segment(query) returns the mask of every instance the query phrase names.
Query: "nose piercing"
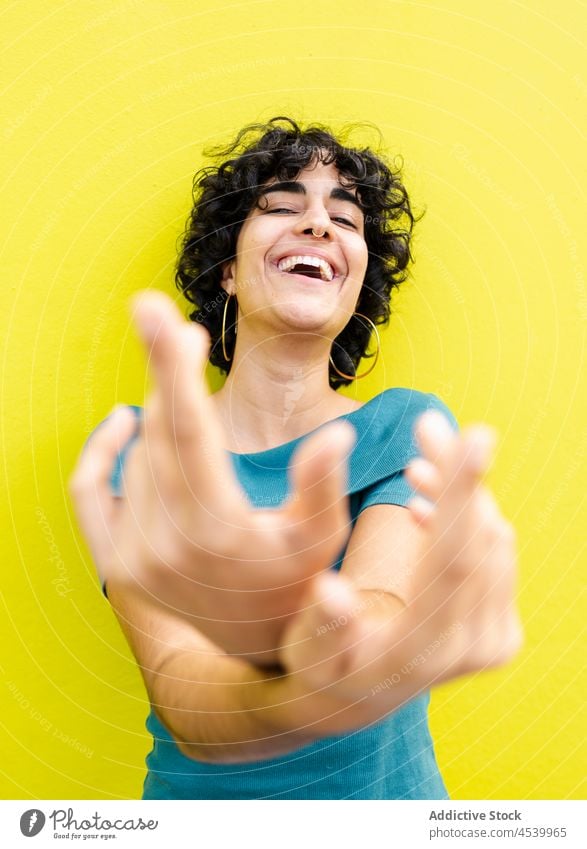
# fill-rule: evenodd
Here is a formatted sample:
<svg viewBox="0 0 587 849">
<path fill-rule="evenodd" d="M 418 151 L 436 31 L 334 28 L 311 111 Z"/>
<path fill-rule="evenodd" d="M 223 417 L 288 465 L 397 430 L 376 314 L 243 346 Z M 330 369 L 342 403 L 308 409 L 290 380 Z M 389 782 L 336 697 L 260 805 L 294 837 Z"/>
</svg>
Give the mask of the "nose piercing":
<svg viewBox="0 0 587 849">
<path fill-rule="evenodd" d="M 323 231 L 320 233 L 316 233 L 312 227 L 312 234 L 317 237 L 321 237 L 323 236 L 325 231 Z"/>
</svg>

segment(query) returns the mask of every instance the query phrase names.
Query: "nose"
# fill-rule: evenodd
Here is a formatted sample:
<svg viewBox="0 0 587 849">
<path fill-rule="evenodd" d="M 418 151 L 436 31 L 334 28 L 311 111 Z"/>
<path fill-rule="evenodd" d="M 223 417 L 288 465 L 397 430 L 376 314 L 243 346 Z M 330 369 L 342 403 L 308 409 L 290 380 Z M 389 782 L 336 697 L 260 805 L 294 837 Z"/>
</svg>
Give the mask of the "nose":
<svg viewBox="0 0 587 849">
<path fill-rule="evenodd" d="M 308 230 L 314 237 L 321 238 L 328 237 L 329 233 L 328 235 L 327 229 L 321 232 L 319 230 L 315 230 L 312 226 L 311 228 L 306 228 L 305 233 L 308 233 Z"/>
<path fill-rule="evenodd" d="M 306 215 L 300 220 L 300 227 L 304 234 L 312 235 L 317 238 L 329 238 L 330 232 L 331 221 L 326 209 L 322 206 L 307 210 Z"/>
</svg>

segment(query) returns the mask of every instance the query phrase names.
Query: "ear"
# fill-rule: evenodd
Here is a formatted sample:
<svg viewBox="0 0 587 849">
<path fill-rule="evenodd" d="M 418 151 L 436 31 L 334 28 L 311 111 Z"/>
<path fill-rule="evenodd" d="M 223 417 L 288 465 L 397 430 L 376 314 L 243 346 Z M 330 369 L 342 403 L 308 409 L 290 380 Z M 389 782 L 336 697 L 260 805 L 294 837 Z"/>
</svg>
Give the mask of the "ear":
<svg viewBox="0 0 587 849">
<path fill-rule="evenodd" d="M 222 272 L 221 287 L 229 294 L 236 294 L 235 269 L 236 261 L 233 260 L 222 264 Z"/>
</svg>

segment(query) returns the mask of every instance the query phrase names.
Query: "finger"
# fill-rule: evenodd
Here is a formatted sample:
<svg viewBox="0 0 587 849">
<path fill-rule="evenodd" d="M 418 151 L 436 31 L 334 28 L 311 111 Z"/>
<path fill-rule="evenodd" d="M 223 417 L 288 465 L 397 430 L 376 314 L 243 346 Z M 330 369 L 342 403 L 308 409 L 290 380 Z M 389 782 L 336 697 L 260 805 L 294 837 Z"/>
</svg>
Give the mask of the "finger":
<svg viewBox="0 0 587 849">
<path fill-rule="evenodd" d="M 327 665 L 325 669 L 328 675 L 329 683 L 338 679 L 352 668 L 355 651 L 361 634 L 359 612 L 361 608 L 361 601 L 348 582 L 341 576 L 332 572 L 327 572 L 318 576 L 313 587 L 316 604 L 314 612 L 315 632 L 320 641 L 319 652 Z"/>
<path fill-rule="evenodd" d="M 473 495 L 479 488 L 484 474 L 489 466 L 496 438 L 495 430 L 485 425 L 475 425 L 467 429 L 452 448 L 450 457 L 445 455 L 441 460 L 445 477 L 442 490 L 437 499 L 437 503 L 451 504 L 455 507 L 462 507 L 472 499 Z"/>
<path fill-rule="evenodd" d="M 149 355 L 149 365 L 163 399 L 163 410 L 167 417 L 167 423 L 172 431 L 180 433 L 192 416 L 198 414 L 198 404 L 208 400 L 204 384 L 204 371 L 209 349 L 210 338 L 206 330 L 199 325 L 187 323 L 171 299 L 160 292 L 143 292 L 133 300 L 135 324 Z M 186 414 L 178 417 L 179 412 Z"/>
<path fill-rule="evenodd" d="M 422 414 L 417 420 L 414 427 L 415 436 L 422 456 L 429 461 L 440 468 L 447 462 L 458 439 L 458 435 L 452 428 L 446 416 L 439 410 L 431 409 Z"/>
<path fill-rule="evenodd" d="M 306 597 L 302 614 L 304 618 L 304 627 L 303 632 L 306 638 L 306 644 L 298 654 L 297 669 L 304 672 L 307 678 L 316 686 L 325 686 L 338 680 L 352 664 L 353 651 L 359 635 L 356 611 L 360 605 L 359 600 L 349 584 L 342 576 L 329 571 L 316 576 L 309 593 Z M 300 657 L 304 659 L 300 666 Z"/>
<path fill-rule="evenodd" d="M 504 526 L 509 525 L 504 518 L 494 497 L 490 490 L 481 485 L 477 490 L 478 508 L 481 515 L 481 522 L 483 526 L 495 525 Z"/>
<path fill-rule="evenodd" d="M 138 329 L 149 352 L 149 364 L 155 379 L 158 397 L 157 414 L 146 412 L 146 426 L 152 437 L 158 429 L 165 432 L 156 435 L 165 438 L 164 433 L 173 441 L 177 459 L 186 483 L 199 502 L 206 504 L 224 504 L 228 514 L 231 509 L 229 501 L 232 492 L 236 494 L 234 473 L 222 441 L 222 428 L 208 394 L 205 384 L 205 370 L 210 344 L 209 333 L 200 325 L 186 322 L 170 298 L 159 292 L 147 292 L 135 299 L 135 317 Z"/>
<path fill-rule="evenodd" d="M 508 524 L 502 516 L 497 504 L 490 491 L 480 483 L 470 490 L 468 480 L 462 481 L 457 473 L 454 480 L 450 481 L 427 521 L 433 535 L 433 543 L 428 552 L 433 558 L 445 579 L 451 583 L 465 584 L 475 591 L 483 577 L 488 575 L 490 564 L 499 559 L 502 548 L 500 541 L 500 528 Z M 429 569 L 428 578 L 433 573 Z"/>
<path fill-rule="evenodd" d="M 409 485 L 421 495 L 433 501 L 437 499 L 442 490 L 442 478 L 437 467 L 431 462 L 422 458 L 415 458 L 409 464 L 404 471 L 404 475 Z"/>
<path fill-rule="evenodd" d="M 407 506 L 412 516 L 419 526 L 427 529 L 430 525 L 435 513 L 435 504 L 416 494 L 408 503 Z"/>
<path fill-rule="evenodd" d="M 318 575 L 313 581 L 310 600 L 306 602 L 305 607 L 312 607 L 312 614 L 315 624 L 318 628 L 326 624 L 334 623 L 339 626 L 346 625 L 352 617 L 352 611 L 358 603 L 358 598 L 347 580 L 341 575 L 329 570 Z"/>
<path fill-rule="evenodd" d="M 105 556 L 110 544 L 110 523 L 116 507 L 117 500 L 111 486 L 111 479 L 117 458 L 132 437 L 137 427 L 136 417 L 130 408 L 123 406 L 116 408 L 94 433 L 86 444 L 70 482 L 69 487 L 78 520 L 94 556 L 98 562 Z"/>
<path fill-rule="evenodd" d="M 316 558 L 317 552 L 312 550 L 317 546 L 321 547 L 318 558 L 320 569 L 340 552 L 350 533 L 350 514 L 346 489 L 348 473 L 348 456 L 356 440 L 356 432 L 349 422 L 338 422 L 322 429 L 316 434 L 304 441 L 294 454 L 290 468 L 292 483 L 292 495 L 289 503 L 284 509 L 284 521 L 288 529 L 300 539 L 304 548 L 308 548 L 308 564 Z"/>
</svg>

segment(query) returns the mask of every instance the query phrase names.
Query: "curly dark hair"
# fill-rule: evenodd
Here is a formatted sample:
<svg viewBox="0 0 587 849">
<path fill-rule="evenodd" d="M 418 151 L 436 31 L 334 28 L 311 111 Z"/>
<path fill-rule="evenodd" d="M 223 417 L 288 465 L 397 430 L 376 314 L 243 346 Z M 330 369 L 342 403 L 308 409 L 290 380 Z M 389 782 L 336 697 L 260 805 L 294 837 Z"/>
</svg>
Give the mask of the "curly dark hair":
<svg viewBox="0 0 587 849">
<path fill-rule="evenodd" d="M 337 138 L 326 126 L 314 124 L 303 129 L 292 118 L 277 116 L 264 124 L 254 123 L 243 128 L 228 146 L 205 149 L 204 154 L 221 161 L 219 165 L 204 167 L 195 174 L 193 188 L 194 205 L 181 241 L 175 277 L 177 286 L 195 307 L 188 317 L 204 325 L 211 336 L 210 362 L 227 374 L 232 363 L 225 358 L 220 342 L 224 307 L 227 295 L 221 284 L 223 264 L 235 258 L 238 235 L 243 222 L 260 197 L 265 183 L 271 179 L 294 180 L 302 169 L 316 161 L 335 165 L 347 188 L 355 187 L 363 212 L 368 261 L 365 277 L 355 309 L 377 325 L 388 324 L 391 312 L 390 293 L 408 277 L 407 266 L 411 259 L 410 242 L 415 219 L 405 187 L 400 180 L 401 166 L 394 170 L 370 148 L 355 149 L 341 144 L 347 134 L 344 127 Z M 366 354 L 373 329 L 361 318 L 353 317 L 334 341 L 331 356 L 337 367 L 346 374 L 355 374 L 360 361 Z M 232 357 L 235 345 L 236 298 L 226 311 L 225 344 L 228 356 Z M 329 384 L 334 390 L 353 381 L 339 375 L 329 364 Z"/>
</svg>

